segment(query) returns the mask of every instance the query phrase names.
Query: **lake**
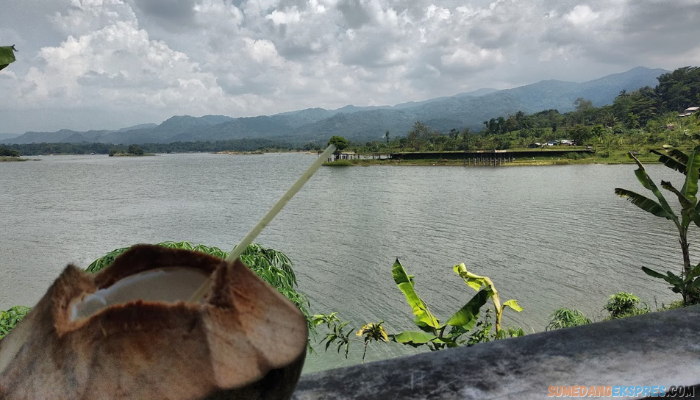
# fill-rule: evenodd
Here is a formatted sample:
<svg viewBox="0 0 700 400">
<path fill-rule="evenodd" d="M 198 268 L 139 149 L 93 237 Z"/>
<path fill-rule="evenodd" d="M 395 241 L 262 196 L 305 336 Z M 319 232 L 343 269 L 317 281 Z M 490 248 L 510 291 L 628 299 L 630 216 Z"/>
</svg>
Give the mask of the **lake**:
<svg viewBox="0 0 700 400">
<path fill-rule="evenodd" d="M 678 271 L 683 263 L 672 222 L 648 214 L 613 193 L 616 186 L 644 193 L 629 164 L 536 167 L 402 167 L 382 166 L 321 169 L 256 240 L 259 244 L 282 251 L 293 259 L 301 290 L 310 296 L 313 313 L 337 312 L 358 327 L 363 323 L 384 320 L 390 332 L 412 328 L 412 313 L 391 278 L 391 265 L 398 256 L 409 273 L 415 275 L 416 288 L 439 318 L 446 319 L 474 294 L 451 269 L 463 261 L 472 272 L 491 277 L 504 301 L 515 297 L 524 308 L 522 314 L 507 311 L 503 322 L 508 326 L 521 326 L 528 332 L 543 330 L 551 313 L 558 307 L 578 308 L 598 320 L 605 316 L 602 308 L 609 296 L 620 291 L 634 292 L 653 307 L 676 299 L 663 282 L 647 277 L 639 267 Z M 276 154 L 237 156 L 204 154 L 179 154 L 150 157 L 43 156 L 39 162 L 0 163 L 0 310 L 17 304 L 33 306 L 69 261 L 82 268 L 109 251 L 132 244 L 185 240 L 231 250 L 317 156 L 305 154 Z M 307 372 L 356 362 L 358 354 L 348 361 L 334 354 L 308 357 Z M 393 344 L 368 352 L 368 359 L 379 359 L 407 353 L 407 348 Z M 657 183 L 661 178 L 678 182 L 681 175 L 657 164 L 647 168 Z"/>
</svg>

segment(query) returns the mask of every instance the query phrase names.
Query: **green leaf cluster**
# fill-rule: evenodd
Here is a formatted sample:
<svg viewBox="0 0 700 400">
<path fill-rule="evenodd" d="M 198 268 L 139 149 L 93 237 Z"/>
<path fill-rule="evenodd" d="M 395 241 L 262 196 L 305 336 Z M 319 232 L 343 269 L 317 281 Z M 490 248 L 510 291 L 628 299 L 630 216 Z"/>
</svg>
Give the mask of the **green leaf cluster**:
<svg viewBox="0 0 700 400">
<path fill-rule="evenodd" d="M 331 344 L 337 344 L 337 351 L 339 354 L 342 348 L 346 359 L 348 357 L 351 340 L 350 336 L 352 332 L 352 328 L 345 329 L 349 322 L 350 321 L 341 321 L 337 316 L 337 311 L 330 314 L 321 314 L 313 315 L 310 320 L 312 326 L 316 328 L 324 324 L 329 331 L 321 342 L 321 343 L 325 342 L 325 350 L 327 351 Z"/>
<path fill-rule="evenodd" d="M 329 139 L 328 144 L 329 145 L 333 144 L 336 148 L 336 153 L 338 153 L 345 149 L 349 146 L 349 141 L 345 138 L 341 136 L 334 135 Z"/>
<path fill-rule="evenodd" d="M 651 312 L 651 310 L 649 306 L 645 304 L 641 304 L 639 297 L 631 293 L 621 292 L 611 296 L 603 308 L 610 313 L 610 319 L 616 319 L 639 315 Z"/>
<path fill-rule="evenodd" d="M 15 61 L 14 51 L 16 51 L 14 45 L 10 46 L 0 46 L 0 71 L 6 67 L 10 64 Z"/>
<path fill-rule="evenodd" d="M 21 306 L 15 306 L 5 311 L 0 311 L 0 339 L 7 335 L 27 314 L 31 310 L 29 307 Z"/>
</svg>

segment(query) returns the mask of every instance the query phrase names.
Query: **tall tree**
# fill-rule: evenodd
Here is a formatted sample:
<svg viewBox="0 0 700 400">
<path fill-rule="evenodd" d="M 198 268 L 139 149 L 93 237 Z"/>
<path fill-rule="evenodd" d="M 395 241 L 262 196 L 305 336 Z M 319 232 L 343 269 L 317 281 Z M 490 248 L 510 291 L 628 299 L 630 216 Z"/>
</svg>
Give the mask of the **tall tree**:
<svg viewBox="0 0 700 400">
<path fill-rule="evenodd" d="M 329 140 L 328 145 L 329 145 L 333 144 L 336 148 L 336 152 L 334 153 L 338 154 L 343 150 L 348 147 L 349 143 L 348 140 L 341 136 L 333 135 Z"/>
</svg>

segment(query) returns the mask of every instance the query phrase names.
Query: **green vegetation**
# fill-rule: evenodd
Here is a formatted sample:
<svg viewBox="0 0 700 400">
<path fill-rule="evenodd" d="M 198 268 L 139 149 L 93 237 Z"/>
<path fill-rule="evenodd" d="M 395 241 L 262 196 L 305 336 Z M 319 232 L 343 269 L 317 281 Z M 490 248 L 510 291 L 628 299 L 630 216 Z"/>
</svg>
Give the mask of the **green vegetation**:
<svg viewBox="0 0 700 400">
<path fill-rule="evenodd" d="M 219 141 L 212 142 L 208 141 L 161 143 L 146 143 L 137 145 L 146 153 L 174 153 L 207 152 L 236 151 L 246 152 L 255 151 L 275 152 L 292 150 L 293 146 L 288 143 L 265 139 L 239 139 L 235 140 Z M 9 144 L 4 146 L 25 155 L 58 154 L 109 154 L 112 149 L 115 153 L 127 153 L 129 146 L 104 143 L 33 143 L 31 144 Z"/>
<path fill-rule="evenodd" d="M 362 358 L 362 364 L 365 358 L 368 345 L 372 342 L 388 342 L 389 340 L 388 336 L 382 325 L 385 321 L 381 321 L 377 323 L 369 323 L 364 325 L 360 329 L 356 334 L 356 336 L 362 337 L 364 342 L 364 346 Z"/>
<path fill-rule="evenodd" d="M 511 115 L 494 118 L 483 122 L 482 132 L 474 133 L 466 128 L 461 130 L 453 129 L 446 133 L 441 133 L 420 122 L 416 122 L 406 137 L 395 137 L 391 140 L 352 144 L 350 148 L 359 153 L 387 153 L 407 151 L 434 151 L 499 150 L 532 147 L 538 142 L 540 146 L 562 139 L 572 140 L 580 146 L 591 146 L 596 149 L 599 162 L 611 162 L 626 161 L 622 158 L 629 150 L 643 155 L 653 148 L 659 148 L 665 145 L 676 147 L 694 147 L 694 143 L 700 139 L 700 112 L 689 116 L 679 117 L 679 113 L 691 106 L 700 106 L 700 67 L 685 67 L 660 76 L 656 88 L 647 87 L 631 92 L 622 91 L 610 106 L 594 107 L 591 101 L 579 97 L 574 103 L 574 111 L 563 113 L 553 109 L 545 110 L 529 115 L 521 111 Z"/>
<path fill-rule="evenodd" d="M 485 120 L 480 132 L 463 128 L 440 132 L 430 127 L 428 122 L 417 121 L 408 132 L 377 132 L 379 139 L 362 143 L 346 143 L 346 147 L 336 145 L 340 150 L 348 148 L 358 153 L 390 153 L 412 151 L 448 151 L 513 149 L 545 144 L 561 139 L 571 139 L 581 146 L 592 146 L 597 152 L 596 159 L 572 160 L 577 163 L 590 162 L 614 163 L 627 161 L 621 156 L 632 150 L 640 155 L 665 145 L 683 149 L 694 147 L 695 142 L 700 139 L 700 113 L 679 118 L 679 113 L 691 106 L 700 106 L 700 67 L 684 67 L 658 77 L 657 87 L 644 87 L 632 92 L 622 91 L 610 105 L 595 107 L 590 100 L 580 98 L 573 102 L 574 111 L 562 113 L 555 109 L 543 110 L 530 115 L 522 111 Z M 288 151 L 293 149 L 311 151 L 321 151 L 321 143 L 311 142 L 304 144 L 268 139 L 235 139 L 237 140 L 163 143 L 144 143 L 138 145 L 147 153 L 213 152 L 228 151 Z M 40 144 L 7 145 L 23 155 L 50 154 L 108 154 L 111 148 L 126 153 L 128 146 L 103 143 L 44 143 Z M 573 163 L 568 160 L 561 160 L 565 163 Z"/>
<path fill-rule="evenodd" d="M 2 146 L 0 146 L 0 157 L 18 157 L 21 155 L 18 151 L 10 149 L 6 147 Z"/>
<path fill-rule="evenodd" d="M 550 317 L 549 323 L 544 330 L 551 330 L 579 326 L 592 323 L 593 322 L 578 309 L 560 308 L 553 312 L 553 313 Z"/>
<path fill-rule="evenodd" d="M 631 293 L 620 292 L 611 296 L 602 308 L 610 314 L 603 320 L 609 320 L 625 318 L 649 313 L 652 312 L 651 307 L 641 301 L 639 297 Z M 554 311 L 550 318 L 545 330 L 551 330 L 579 326 L 594 322 L 578 309 L 561 308 Z M 682 303 L 679 301 L 667 306 L 658 307 L 656 311 L 662 311 L 682 307 Z"/>
<path fill-rule="evenodd" d="M 661 187 L 676 195 L 681 207 L 681 218 L 677 216 L 654 182 L 648 175 L 642 163 L 631 153 L 629 155 L 638 165 L 635 175 L 644 188 L 652 192 L 656 198 L 658 202 L 632 191 L 620 188 L 615 189 L 616 194 L 629 200 L 635 205 L 649 213 L 672 221 L 677 228 L 683 260 L 683 266 L 678 276 L 670 271 L 664 275 L 646 267 L 642 267 L 643 271 L 650 276 L 661 279 L 670 284 L 673 292 L 681 294 L 683 305 L 700 304 L 700 264 L 695 266 L 691 265 L 689 252 L 688 231 L 690 223 L 700 226 L 700 205 L 696 196 L 698 191 L 698 180 L 700 173 L 700 145 L 687 155 L 677 150 L 671 151 L 669 155 L 660 154 L 660 160 L 665 165 L 685 175 L 685 182 L 680 191 L 669 182 L 661 181 Z"/>
<path fill-rule="evenodd" d="M 352 162 L 355 161 L 361 161 L 359 160 L 337 160 L 335 161 L 325 162 L 324 161 L 323 166 L 342 167 L 352 166 L 360 164 L 357 162 Z"/>
<path fill-rule="evenodd" d="M 630 293 L 620 292 L 610 297 L 604 308 L 606 310 L 610 313 L 609 319 L 616 319 L 645 314 L 651 312 L 651 310 L 649 306 L 645 304 L 640 304 L 640 298 Z"/>
<path fill-rule="evenodd" d="M 348 147 L 349 143 L 348 140 L 341 136 L 333 135 L 330 139 L 328 143 L 328 145 L 334 145 L 336 148 L 336 154 L 340 153 L 343 150 Z"/>
<path fill-rule="evenodd" d="M 430 310 L 426 302 L 416 292 L 413 276 L 408 274 L 398 259 L 392 265 L 392 275 L 395 283 L 404 296 L 415 317 L 413 323 L 418 327 L 419 331 L 405 331 L 392 334 L 388 334 L 383 326 L 384 321 L 364 324 L 355 335 L 363 338 L 364 346 L 362 360 L 364 360 L 368 345 L 373 342 L 393 342 L 416 347 L 426 347 L 432 351 L 512 337 L 523 336 L 523 329 L 501 329 L 501 319 L 504 308 L 509 307 L 518 312 L 522 311 L 516 300 L 509 300 L 501 305 L 499 295 L 492 281 L 487 277 L 476 275 L 468 271 L 463 263 L 455 266 L 454 270 L 464 281 L 467 286 L 478 292 L 443 324 Z M 310 319 L 313 326 L 326 326 L 328 332 L 323 340 L 326 350 L 334 343 L 339 353 L 343 348 L 347 359 L 352 341 L 351 334 L 354 329 L 347 327 L 349 322 L 340 320 L 335 312 L 329 315 L 315 315 Z M 490 298 L 493 302 L 496 319 L 495 332 L 490 321 L 490 309 L 480 319 L 480 311 Z"/>
<path fill-rule="evenodd" d="M 116 156 L 136 156 L 155 155 L 152 153 L 145 153 L 141 147 L 131 144 L 133 145 L 129 145 L 125 152 L 120 151 L 114 148 L 110 149 L 109 154 L 107 154 L 111 157 Z"/>
<path fill-rule="evenodd" d="M 17 51 L 14 45 L 10 46 L 0 46 L 0 70 L 5 68 L 10 64 L 15 61 L 14 51 Z"/>
<path fill-rule="evenodd" d="M 30 311 L 30 307 L 19 306 L 15 306 L 6 311 L 0 311 L 0 340 L 11 331 L 26 315 Z"/>
<path fill-rule="evenodd" d="M 429 309 L 428 306 L 415 290 L 413 276 L 409 276 L 397 258 L 392 269 L 392 274 L 395 282 L 405 297 L 415 316 L 414 323 L 421 331 L 405 331 L 391 336 L 393 341 L 415 347 L 426 345 L 431 350 L 438 350 L 449 347 L 456 347 L 467 341 L 459 338 L 474 328 L 478 320 L 480 308 L 484 305 L 493 294 L 491 287 L 486 287 L 478 291 L 476 295 L 446 321 L 442 325 Z"/>
<path fill-rule="evenodd" d="M 19 162 L 28 161 L 28 159 L 27 159 L 16 157 L 0 156 L 0 162 Z"/>
</svg>

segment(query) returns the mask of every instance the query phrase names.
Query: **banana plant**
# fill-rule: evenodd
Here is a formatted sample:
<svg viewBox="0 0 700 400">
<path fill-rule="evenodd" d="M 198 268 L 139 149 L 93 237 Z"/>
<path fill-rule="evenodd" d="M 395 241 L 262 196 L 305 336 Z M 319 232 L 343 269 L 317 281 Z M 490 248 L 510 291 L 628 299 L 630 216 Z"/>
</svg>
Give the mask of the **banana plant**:
<svg viewBox="0 0 700 400">
<path fill-rule="evenodd" d="M 507 306 L 517 312 L 520 312 L 524 309 L 518 304 L 517 300 L 513 299 L 509 300 L 502 304 L 501 305 L 499 294 L 490 278 L 474 274 L 468 271 L 464 263 L 462 263 L 453 267 L 456 273 L 464 279 L 465 284 L 478 292 L 483 287 L 484 287 L 490 290 L 496 316 L 496 338 L 502 338 L 503 336 L 501 325 L 503 312 Z"/>
<path fill-rule="evenodd" d="M 392 274 L 395 282 L 405 297 L 415 316 L 414 322 L 421 331 L 406 331 L 390 335 L 392 341 L 417 347 L 425 345 L 432 350 L 439 350 L 448 347 L 457 347 L 465 341 L 460 341 L 460 336 L 470 331 L 478 321 L 480 308 L 486 303 L 493 293 L 490 287 L 483 288 L 442 325 L 430 310 L 426 302 L 415 291 L 414 277 L 408 274 L 397 258 L 392 268 Z"/>
<path fill-rule="evenodd" d="M 692 266 L 690 261 L 688 237 L 688 230 L 691 222 L 700 227 L 700 205 L 697 198 L 698 186 L 698 179 L 700 172 L 700 145 L 688 155 L 674 149 L 668 155 L 653 151 L 660 157 L 659 161 L 668 167 L 684 174 L 686 178 L 680 191 L 669 182 L 661 181 L 661 187 L 675 195 L 681 206 L 680 218 L 673 210 L 659 189 L 648 175 L 643 165 L 631 152 L 627 155 L 635 161 L 638 167 L 634 172 L 637 178 L 644 188 L 652 192 L 658 201 L 654 200 L 632 191 L 620 188 L 615 189 L 616 194 L 627 199 L 632 203 L 650 214 L 670 220 L 677 228 L 683 259 L 683 268 L 679 276 L 668 270 L 665 275 L 646 267 L 641 268 L 648 275 L 665 281 L 670 284 L 673 292 L 681 294 L 684 305 L 700 303 L 700 264 Z"/>
</svg>

